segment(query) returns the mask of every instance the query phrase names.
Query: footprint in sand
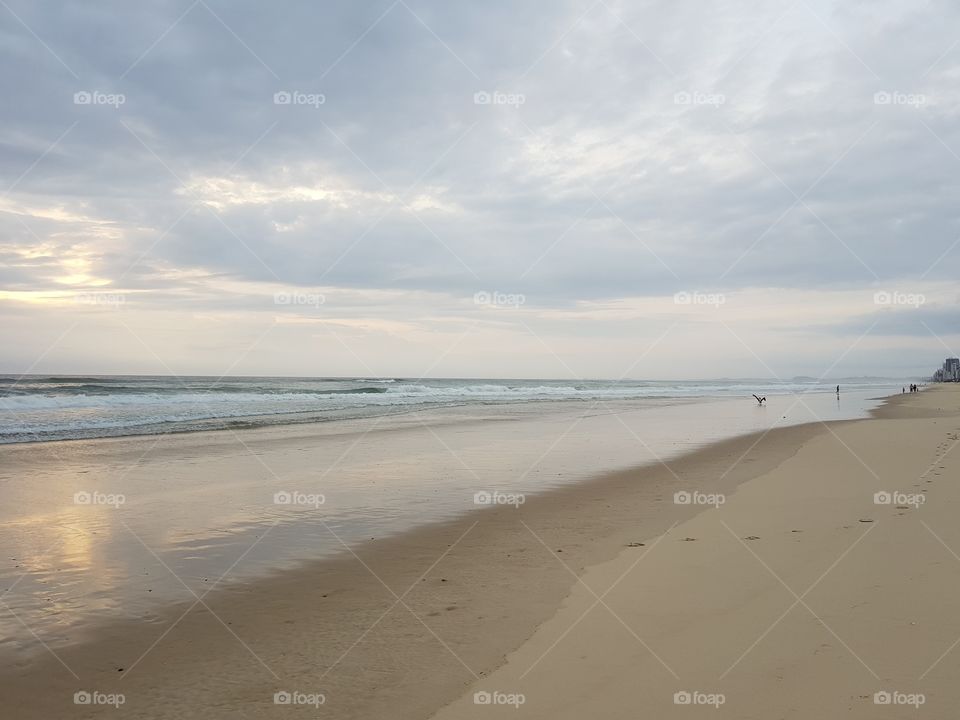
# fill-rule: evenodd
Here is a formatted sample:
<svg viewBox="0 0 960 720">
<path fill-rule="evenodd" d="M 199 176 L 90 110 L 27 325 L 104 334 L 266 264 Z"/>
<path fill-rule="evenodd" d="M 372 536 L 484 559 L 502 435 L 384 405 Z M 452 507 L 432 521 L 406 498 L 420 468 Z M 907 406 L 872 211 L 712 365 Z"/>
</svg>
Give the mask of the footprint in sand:
<svg viewBox="0 0 960 720">
<path fill-rule="evenodd" d="M 684 543 L 685 542 L 695 541 L 698 539 L 696 538 L 690 537 L 687 537 L 683 538 Z"/>
<path fill-rule="evenodd" d="M 745 540 L 756 540 L 761 539 L 759 538 L 761 537 L 752 535 L 746 537 Z"/>
</svg>

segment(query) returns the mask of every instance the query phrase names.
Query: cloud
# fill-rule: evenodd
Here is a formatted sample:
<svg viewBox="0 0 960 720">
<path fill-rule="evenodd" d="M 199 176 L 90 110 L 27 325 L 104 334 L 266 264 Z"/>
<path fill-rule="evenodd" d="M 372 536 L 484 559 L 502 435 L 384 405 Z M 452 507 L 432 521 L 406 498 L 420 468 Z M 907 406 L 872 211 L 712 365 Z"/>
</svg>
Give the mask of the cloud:
<svg viewBox="0 0 960 720">
<path fill-rule="evenodd" d="M 875 312 L 856 317 L 835 325 L 831 328 L 832 332 L 840 334 L 869 332 L 878 336 L 893 337 L 948 338 L 956 335 L 960 329 L 960 310 L 955 303 L 947 306 L 941 305 L 910 307 L 884 308 Z"/>
<path fill-rule="evenodd" d="M 960 56 L 950 32 L 960 10 L 944 1 L 922 8 L 903 0 L 862 5 L 821 0 L 759 7 L 745 0 L 702 8 L 656 0 L 647 3 L 493 2 L 467 7 L 437 2 L 287 2 L 281 10 L 256 3 L 199 2 L 150 5 L 10 2 L 0 61 L 23 70 L 0 78 L 5 137 L 0 143 L 0 182 L 9 190 L 0 203 L 0 279 L 8 291 L 42 293 L 103 287 L 136 292 L 138 312 L 224 312 L 258 312 L 245 300 L 267 284 L 394 298 L 366 311 L 367 327 L 404 327 L 425 311 L 412 297 L 434 297 L 432 318 L 459 315 L 458 301 L 486 288 L 524 294 L 542 314 L 529 322 L 576 322 L 575 337 L 595 333 L 571 316 L 587 307 L 625 307 L 695 289 L 734 296 L 760 287 L 822 294 L 951 281 L 960 271 L 960 225 L 955 202 L 960 174 L 960 133 L 956 121 Z M 820 321 L 800 305 L 779 320 L 801 333 Z M 829 331 L 853 339 L 870 314 L 856 320 L 841 312 Z M 874 332 L 904 336 L 900 313 L 882 313 Z M 936 333 L 957 334 L 947 304 L 940 315 L 926 308 Z M 0 313 L 18 316 L 23 295 L 6 295 Z M 338 322 L 353 323 L 351 311 L 333 306 Z M 226 281 L 244 286 L 238 293 L 218 295 Z M 185 315 L 184 332 L 204 332 Z"/>
</svg>

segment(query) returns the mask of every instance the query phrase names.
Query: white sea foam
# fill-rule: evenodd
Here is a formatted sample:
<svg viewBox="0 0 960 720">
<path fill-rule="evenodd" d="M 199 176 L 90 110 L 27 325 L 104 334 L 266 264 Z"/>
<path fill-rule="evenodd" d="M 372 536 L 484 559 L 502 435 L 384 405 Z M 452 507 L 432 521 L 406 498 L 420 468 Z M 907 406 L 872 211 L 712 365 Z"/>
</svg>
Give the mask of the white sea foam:
<svg viewBox="0 0 960 720">
<path fill-rule="evenodd" d="M 58 378 L 0 376 L 0 412 L 0 440 L 7 442 L 123 434 L 127 432 L 169 432 L 198 429 L 211 429 L 241 421 L 248 424 L 329 420 L 417 407 L 569 400 L 601 401 L 676 398 L 748 396 L 757 388 L 767 394 L 829 391 L 834 385 L 805 380 L 780 383 L 765 381 L 716 381 L 696 382 L 496 380 L 407 380 L 396 378 L 351 379 L 259 378 L 228 379 L 142 377 Z M 861 381 L 854 385 L 861 389 L 891 387 L 891 382 Z"/>
</svg>

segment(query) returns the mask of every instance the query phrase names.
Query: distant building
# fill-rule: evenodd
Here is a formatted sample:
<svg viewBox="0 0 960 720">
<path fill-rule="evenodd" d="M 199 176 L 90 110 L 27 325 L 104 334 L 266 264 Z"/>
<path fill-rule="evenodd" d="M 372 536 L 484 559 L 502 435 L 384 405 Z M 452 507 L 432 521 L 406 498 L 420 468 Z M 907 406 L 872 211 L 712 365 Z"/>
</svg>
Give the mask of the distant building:
<svg viewBox="0 0 960 720">
<path fill-rule="evenodd" d="M 932 379 L 935 382 L 960 382 L 960 358 L 947 358 L 944 362 L 942 367 L 935 372 Z"/>
<path fill-rule="evenodd" d="M 944 371 L 946 375 L 951 376 L 955 379 L 960 379 L 960 358 L 946 358 L 944 365 Z"/>
</svg>

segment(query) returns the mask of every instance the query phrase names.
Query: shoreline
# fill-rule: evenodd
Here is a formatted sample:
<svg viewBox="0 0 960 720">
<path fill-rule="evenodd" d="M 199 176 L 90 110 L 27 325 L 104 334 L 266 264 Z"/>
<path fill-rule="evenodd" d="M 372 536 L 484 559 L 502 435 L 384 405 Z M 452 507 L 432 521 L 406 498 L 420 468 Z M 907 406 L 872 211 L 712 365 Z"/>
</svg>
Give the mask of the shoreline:
<svg viewBox="0 0 960 720">
<path fill-rule="evenodd" d="M 481 415 L 454 411 L 415 413 L 391 421 L 274 428 L 249 433 L 213 432 L 151 438 L 84 440 L 12 445 L 1 447 L 0 544 L 9 548 L 8 560 L 0 565 L 0 588 L 16 585 L 16 592 L 7 597 L 11 612 L 0 618 L 0 653 L 28 653 L 39 647 L 28 627 L 54 647 L 79 641 L 101 622 L 152 617 L 185 598 L 183 579 L 192 590 L 204 590 L 225 572 L 231 581 L 246 582 L 342 552 L 341 540 L 352 546 L 424 525 L 466 516 L 483 504 L 478 495 L 532 496 L 607 474 L 668 460 L 716 441 L 810 421 L 864 417 L 877 403 L 872 392 L 858 391 L 839 401 L 828 395 L 789 397 L 769 409 L 737 400 L 638 405 L 632 402 L 558 405 L 529 404 L 519 410 L 490 409 Z M 323 497 L 320 508 L 290 502 L 295 492 L 298 498 Z"/>
<path fill-rule="evenodd" d="M 581 405 L 585 403 L 648 403 L 652 406 L 663 404 L 722 402 L 737 399 L 737 395 L 726 393 L 688 395 L 664 392 L 625 397 L 610 396 L 515 398 L 503 398 L 493 401 L 480 401 L 467 399 L 424 401 L 418 404 L 408 404 L 360 406 L 347 412 L 343 409 L 332 411 L 308 409 L 234 415 L 215 415 L 110 427 L 85 427 L 36 430 L 24 430 L 15 438 L 0 434 L 0 447 L 65 442 L 85 442 L 97 440 L 135 438 L 151 438 L 208 433 L 282 430 L 305 426 L 305 432 L 312 426 L 322 426 L 328 423 L 360 423 L 419 413 L 454 411 L 469 409 L 472 416 L 482 417 L 493 408 L 505 412 L 537 405 L 561 407 L 565 404 Z M 773 397 L 808 397 L 829 396 L 833 394 L 829 386 L 798 391 L 775 389 L 766 393 Z M 894 385 L 879 385 L 869 389 L 854 384 L 849 392 L 895 392 Z M 195 407 L 205 407 L 211 401 L 194 400 Z M 0 397 L 0 403 L 6 404 L 6 398 Z M 19 414 L 8 407 L 15 418 Z M 329 382 L 346 382 L 326 378 Z"/>
<path fill-rule="evenodd" d="M 827 432 L 818 422 L 775 429 L 711 444 L 667 463 L 615 472 L 536 495 L 520 508 L 493 507 L 344 550 L 341 557 L 307 563 L 269 578 L 224 586 L 207 596 L 195 589 L 202 601 L 172 605 L 150 623 L 120 622 L 100 627 L 97 641 L 56 650 L 69 668 L 77 664 L 80 683 L 50 654 L 28 660 L 0 678 L 5 692 L 44 700 L 28 718 L 62 713 L 76 689 L 123 692 L 140 717 L 210 717 L 201 706 L 236 704 L 247 712 L 276 713 L 272 693 L 285 689 L 325 694 L 327 710 L 337 717 L 360 717 L 404 708 L 399 717 L 422 717 L 454 699 L 468 682 L 501 666 L 504 657 L 558 610 L 577 581 L 573 574 L 613 558 L 629 543 L 647 543 L 675 524 L 700 514 L 702 507 L 673 505 L 671 494 L 677 490 L 732 493 L 739 485 L 775 468 L 816 435 Z M 158 697 L 191 697 L 190 706 L 157 708 Z M 405 682 L 411 664 L 430 678 L 427 686 Z M 226 687 L 203 689 L 204 681 L 232 677 Z M 190 657 L 189 667 L 171 667 L 173 659 Z M 717 467 L 733 469 L 717 482 Z M 883 407 L 897 403 L 894 394 Z"/>
</svg>

